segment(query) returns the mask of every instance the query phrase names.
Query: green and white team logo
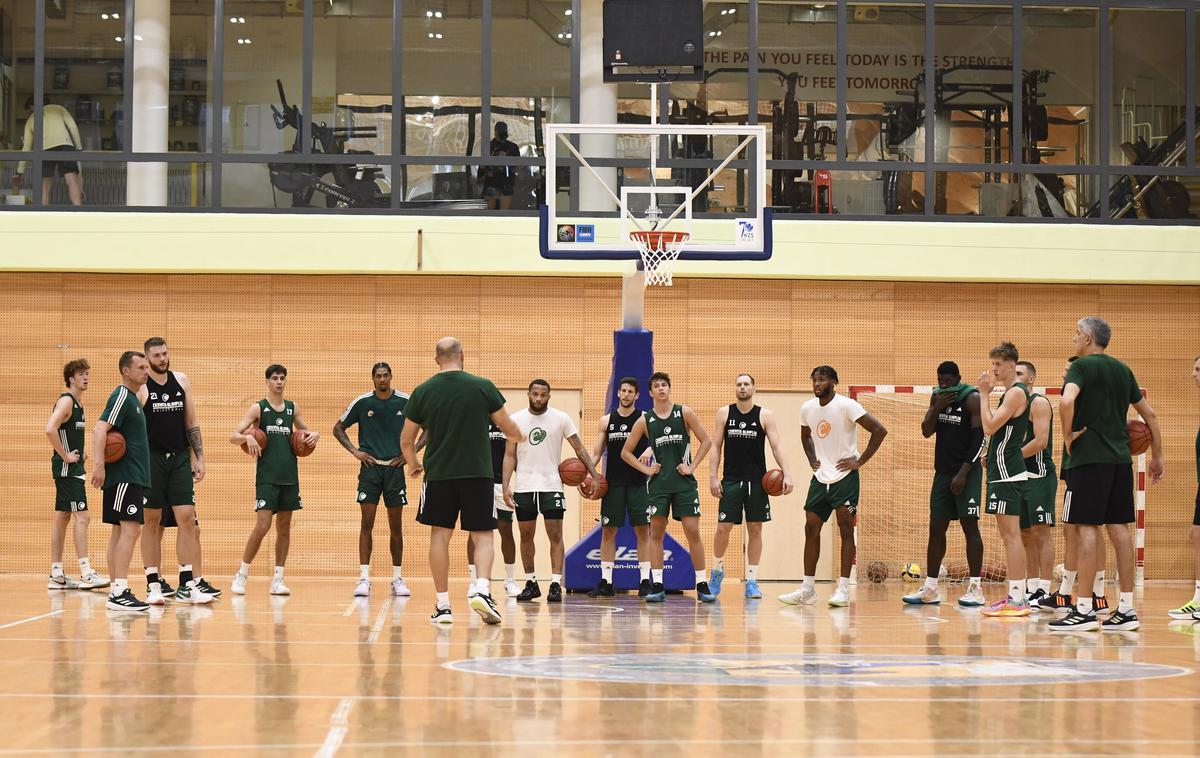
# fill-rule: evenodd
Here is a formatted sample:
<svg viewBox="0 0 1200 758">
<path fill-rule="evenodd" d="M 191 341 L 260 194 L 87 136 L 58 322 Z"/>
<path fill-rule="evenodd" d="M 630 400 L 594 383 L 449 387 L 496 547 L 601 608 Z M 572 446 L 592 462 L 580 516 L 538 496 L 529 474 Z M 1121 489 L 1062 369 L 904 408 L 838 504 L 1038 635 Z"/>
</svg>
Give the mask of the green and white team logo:
<svg viewBox="0 0 1200 758">
<path fill-rule="evenodd" d="M 547 437 L 547 432 L 540 427 L 535 427 L 530 432 L 528 437 L 531 445 L 537 445 L 542 443 Z"/>
<path fill-rule="evenodd" d="M 358 501 L 360 502 L 365 501 L 366 497 L 366 493 L 360 491 L 358 494 Z"/>
</svg>

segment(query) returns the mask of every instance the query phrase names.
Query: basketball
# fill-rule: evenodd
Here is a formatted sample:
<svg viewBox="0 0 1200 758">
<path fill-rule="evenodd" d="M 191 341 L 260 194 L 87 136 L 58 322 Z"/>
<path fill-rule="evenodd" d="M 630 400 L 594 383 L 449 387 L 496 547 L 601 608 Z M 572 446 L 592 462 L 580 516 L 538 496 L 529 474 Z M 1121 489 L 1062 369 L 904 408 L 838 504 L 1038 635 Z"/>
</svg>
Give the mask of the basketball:
<svg viewBox="0 0 1200 758">
<path fill-rule="evenodd" d="M 910 561 L 904 565 L 901 574 L 902 579 L 906 582 L 915 582 L 920 580 L 922 575 L 921 569 L 919 565 Z"/>
<path fill-rule="evenodd" d="M 961 581 L 967 579 L 969 572 L 967 564 L 963 561 L 959 560 L 955 560 L 943 565 L 948 579 L 954 581 Z"/>
<path fill-rule="evenodd" d="M 110 430 L 107 435 L 104 454 L 105 463 L 112 463 L 118 461 L 125 455 L 126 449 L 126 443 L 125 438 L 121 433 L 114 430 Z"/>
<path fill-rule="evenodd" d="M 784 473 L 779 469 L 771 469 L 764 474 L 761 482 L 763 490 L 770 496 L 779 496 L 783 494 L 784 486 Z"/>
<path fill-rule="evenodd" d="M 1005 580 L 1007 576 L 1007 568 L 1005 563 L 994 561 L 986 561 L 983 566 L 982 573 L 982 579 L 987 582 L 1001 582 Z"/>
<path fill-rule="evenodd" d="M 594 492 L 593 490 L 593 482 L 590 475 L 586 475 L 582 483 L 579 488 L 580 493 L 587 499 L 596 500 L 600 499 L 608 492 L 608 483 L 606 478 L 602 474 L 599 479 Z"/>
<path fill-rule="evenodd" d="M 1152 437 L 1149 427 L 1146 423 L 1138 419 L 1132 419 L 1127 422 L 1127 428 L 1129 440 L 1128 445 L 1129 451 L 1131 455 L 1140 455 L 1146 452 L 1150 448 Z"/>
<path fill-rule="evenodd" d="M 297 457 L 306 457 L 312 454 L 316 446 L 315 444 L 309 445 L 303 441 L 304 434 L 299 430 L 295 430 L 290 437 L 291 446 L 294 452 Z"/>
<path fill-rule="evenodd" d="M 883 561 L 874 561 L 867 566 L 866 574 L 869 580 L 873 583 L 880 583 L 884 581 L 888 578 L 888 567 Z"/>
<path fill-rule="evenodd" d="M 267 436 L 259 427 L 253 427 L 245 432 L 253 437 L 256 441 L 261 449 L 265 451 L 267 444 Z M 248 446 L 244 443 L 242 443 L 241 447 L 245 452 L 249 453 Z"/>
<path fill-rule="evenodd" d="M 568 486 L 577 486 L 583 483 L 588 474 L 586 465 L 578 458 L 570 458 L 559 464 L 559 472 L 562 483 Z"/>
</svg>

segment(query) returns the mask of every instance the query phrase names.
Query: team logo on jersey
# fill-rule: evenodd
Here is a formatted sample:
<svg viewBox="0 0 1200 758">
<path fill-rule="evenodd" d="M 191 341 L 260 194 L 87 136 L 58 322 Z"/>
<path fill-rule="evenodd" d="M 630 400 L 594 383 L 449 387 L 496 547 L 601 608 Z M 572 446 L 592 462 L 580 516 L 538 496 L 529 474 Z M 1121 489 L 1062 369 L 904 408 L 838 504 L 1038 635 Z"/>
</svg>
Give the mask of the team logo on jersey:
<svg viewBox="0 0 1200 758">
<path fill-rule="evenodd" d="M 263 499 L 257 499 L 255 509 L 260 510 L 266 506 L 266 501 Z"/>
<path fill-rule="evenodd" d="M 369 410 L 367 414 L 368 417 L 373 417 L 374 413 L 374 411 L 373 410 Z"/>
<path fill-rule="evenodd" d="M 622 431 L 626 431 L 627 430 L 627 426 L 626 424 L 622 424 L 620 427 L 621 432 Z"/>
<path fill-rule="evenodd" d="M 366 497 L 366 493 L 360 491 L 358 494 L 358 501 L 360 502 L 365 501 Z"/>
<path fill-rule="evenodd" d="M 609 524 L 609 520 L 611 520 L 607 517 L 602 517 L 602 525 L 608 526 L 607 525 Z"/>
<path fill-rule="evenodd" d="M 663 432 L 664 430 L 664 434 L 670 434 L 671 432 L 671 427 L 669 426 L 665 426 Z"/>
<path fill-rule="evenodd" d="M 539 445 L 547 438 L 547 432 L 540 427 L 536 427 L 529 432 L 529 442 L 533 445 Z"/>
<path fill-rule="evenodd" d="M 724 512 L 720 512 L 718 517 L 719 521 L 724 521 L 726 518 L 726 513 Z"/>
<path fill-rule="evenodd" d="M 138 506 L 130 504 L 127 508 L 127 513 L 130 515 L 136 515 L 138 511 Z"/>
<path fill-rule="evenodd" d="M 825 420 L 821 420 L 816 427 L 818 437 L 823 439 L 829 435 L 832 429 L 831 425 Z"/>
<path fill-rule="evenodd" d="M 739 428 L 744 429 L 745 429 L 747 425 L 744 421 L 739 424 Z"/>
</svg>

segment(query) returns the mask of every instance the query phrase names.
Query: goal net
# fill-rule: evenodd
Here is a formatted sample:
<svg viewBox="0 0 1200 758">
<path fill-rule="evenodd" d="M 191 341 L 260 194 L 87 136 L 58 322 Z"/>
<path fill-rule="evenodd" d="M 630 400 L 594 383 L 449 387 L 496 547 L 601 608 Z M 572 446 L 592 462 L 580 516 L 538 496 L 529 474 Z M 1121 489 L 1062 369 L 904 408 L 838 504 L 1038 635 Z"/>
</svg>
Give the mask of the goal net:
<svg viewBox="0 0 1200 758">
<path fill-rule="evenodd" d="M 925 570 L 929 517 L 929 496 L 934 464 L 934 438 L 925 439 L 921 434 L 920 423 L 929 405 L 933 386 L 852 386 L 849 393 L 886 427 L 889 433 L 878 452 L 864 470 L 857 524 L 857 581 L 867 581 L 867 567 L 877 561 L 886 565 L 889 580 L 898 578 L 905 563 L 914 562 Z M 994 518 L 982 513 L 979 525 L 984 544 L 984 580 L 1000 581 L 1006 578 L 1006 557 Z M 1132 528 L 1137 558 L 1135 584 L 1142 584 L 1144 560 L 1145 456 L 1138 456 L 1135 498 L 1137 520 Z M 947 532 L 947 548 L 942 570 L 942 580 L 963 581 L 967 577 L 965 543 L 957 523 L 952 523 Z M 1034 388 L 1049 399 L 1055 414 L 1052 423 L 1055 464 L 1059 466 L 1062 442 L 1058 418 L 1059 388 Z M 1056 575 L 1064 556 L 1063 530 L 1060 523 L 1063 488 L 1060 479 L 1055 506 L 1056 526 L 1052 529 L 1055 553 Z M 1106 581 L 1115 582 L 1117 575 L 1115 558 L 1110 544 L 1107 548 Z M 859 449 L 864 449 L 869 435 L 860 429 Z M 992 397 L 993 407 L 998 400 L 998 393 Z"/>
</svg>

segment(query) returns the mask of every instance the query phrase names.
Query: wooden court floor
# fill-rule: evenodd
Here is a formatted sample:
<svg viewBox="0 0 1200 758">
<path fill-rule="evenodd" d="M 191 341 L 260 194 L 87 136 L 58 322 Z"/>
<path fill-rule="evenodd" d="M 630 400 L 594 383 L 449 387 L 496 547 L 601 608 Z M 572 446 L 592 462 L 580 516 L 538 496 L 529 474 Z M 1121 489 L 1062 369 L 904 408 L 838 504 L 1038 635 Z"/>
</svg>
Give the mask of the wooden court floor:
<svg viewBox="0 0 1200 758">
<path fill-rule="evenodd" d="M 428 580 L 412 580 L 413 599 L 393 600 L 381 578 L 370 601 L 351 602 L 352 580 L 291 579 L 291 598 L 269 598 L 265 579 L 252 580 L 246 598 L 226 597 L 208 608 L 169 605 L 138 617 L 108 614 L 100 593 L 46 591 L 41 576 L 0 577 L 0 724 L 5 725 L 0 755 L 383 755 L 780 756 L 1036 754 L 1040 755 L 1197 755 L 1200 742 L 1200 623 L 1170 621 L 1164 612 L 1186 600 L 1191 584 L 1151 584 L 1139 598 L 1141 633 L 1051 636 L 1044 619 L 993 620 L 953 605 L 962 587 L 945 587 L 943 606 L 904 608 L 901 583 L 857 587 L 856 603 L 844 610 L 824 606 L 832 587 L 820 586 L 821 602 L 813 607 L 783 607 L 773 597 L 791 586 L 764 585 L 764 601 L 743 601 L 738 581 L 727 581 L 718 604 L 699 606 L 689 594 L 649 607 L 630 595 L 603 602 L 572 594 L 562 605 L 501 603 L 504 625 L 488 628 L 465 609 L 465 581 L 452 584 L 456 623 L 448 630 L 428 623 L 433 591 Z"/>
</svg>

